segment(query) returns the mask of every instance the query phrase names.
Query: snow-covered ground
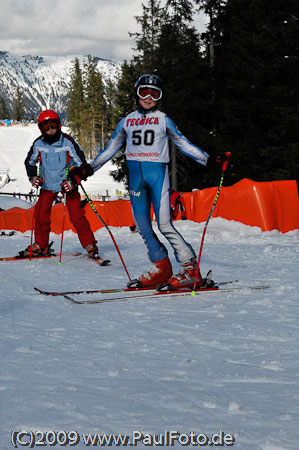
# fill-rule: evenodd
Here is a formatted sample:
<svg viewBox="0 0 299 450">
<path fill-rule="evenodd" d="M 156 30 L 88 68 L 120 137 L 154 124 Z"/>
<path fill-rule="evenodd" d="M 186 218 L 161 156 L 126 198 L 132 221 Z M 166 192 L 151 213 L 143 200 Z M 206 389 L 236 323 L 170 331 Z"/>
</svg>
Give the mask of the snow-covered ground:
<svg viewBox="0 0 299 450">
<path fill-rule="evenodd" d="M 157 442 L 169 432 L 179 431 L 191 442 L 190 433 L 206 434 L 209 438 L 220 430 L 236 439 L 233 448 L 244 450 L 297 450 L 299 417 L 299 325 L 298 230 L 284 235 L 275 231 L 263 233 L 257 228 L 216 218 L 211 220 L 207 231 L 202 260 L 202 273 L 212 268 L 215 281 L 238 280 L 241 286 L 269 283 L 270 288 L 256 291 L 246 289 L 231 292 L 202 294 L 195 297 L 144 299 L 93 305 L 76 305 L 61 297 L 47 297 L 34 292 L 34 286 L 50 290 L 89 289 L 123 287 L 128 278 L 108 233 L 104 228 L 96 232 L 102 255 L 112 260 L 111 266 L 101 267 L 84 257 L 64 256 L 60 266 L 57 259 L 9 262 L 0 262 L 1 282 L 0 319 L 1 370 L 0 375 L 0 449 L 5 450 L 12 448 L 10 441 L 12 431 L 77 431 L 79 443 L 72 448 L 86 449 L 83 433 L 128 433 L 131 439 L 133 431 L 144 433 L 145 442 L 137 444 L 142 448 L 150 443 L 150 433 Z M 121 251 L 131 278 L 135 278 L 149 265 L 142 239 L 127 228 L 112 228 L 112 232 Z M 17 232 L 13 237 L 1 236 L 0 256 L 13 255 L 29 244 L 30 234 Z M 204 225 L 179 220 L 175 225 L 198 252 Z M 64 251 L 81 251 L 77 236 L 69 230 L 64 237 Z M 52 235 L 55 250 L 60 249 L 60 236 Z M 19 448 L 30 439 L 19 434 Z M 174 439 L 174 448 L 183 448 L 181 444 Z M 178 267 L 170 250 L 174 270 Z M 65 435 L 60 432 L 58 438 L 62 443 Z M 100 298 L 86 295 L 79 298 Z M 226 435 L 227 443 L 231 442 L 231 437 Z M 52 439 L 50 432 L 45 438 Z M 58 444 L 54 448 L 64 448 Z"/>
<path fill-rule="evenodd" d="M 9 169 L 10 182 L 0 189 L 0 193 L 22 193 L 26 194 L 30 192 L 32 187 L 27 177 L 24 165 L 24 161 L 33 142 L 40 134 L 37 124 L 30 124 L 29 126 L 17 125 L 6 127 L 0 127 L 0 169 Z M 125 189 L 123 185 L 114 181 L 109 172 L 116 169 L 110 161 L 99 171 L 98 171 L 84 183 L 84 187 L 89 195 L 108 195 L 112 198 L 116 198 L 118 193 L 124 193 Z M 64 132 L 68 130 L 63 128 Z M 1 194 L 0 199 L 1 202 Z"/>
<path fill-rule="evenodd" d="M 285 234 L 274 231 L 264 233 L 258 228 L 219 218 L 210 220 L 205 241 L 201 267 L 203 275 L 212 268 L 215 281 L 240 280 L 236 285 L 270 284 L 266 290 L 243 289 L 230 292 L 202 293 L 196 296 L 168 297 L 89 305 L 76 305 L 61 297 L 46 297 L 35 292 L 34 285 L 46 290 L 106 289 L 125 286 L 129 280 L 109 235 L 103 228 L 96 232 L 101 254 L 112 261 L 110 266 L 100 267 L 85 257 L 64 256 L 60 266 L 57 258 L 28 261 L 0 262 L 1 285 L 0 304 L 0 450 L 12 449 L 11 436 L 18 448 L 25 447 L 35 433 L 35 448 L 44 443 L 49 448 L 55 431 L 58 442 L 54 448 L 86 449 L 85 435 L 93 435 L 88 447 L 101 447 L 95 434 L 114 433 L 116 439 L 120 433 L 139 438 L 138 448 L 165 441 L 163 447 L 183 448 L 185 443 L 202 445 L 216 433 L 220 434 L 224 445 L 242 450 L 298 450 L 299 400 L 299 301 L 298 255 L 299 229 Z M 17 179 L 0 190 L 30 192 L 23 161 L 38 128 L 18 126 L 0 130 L 0 163 L 9 165 L 11 179 Z M 143 241 L 138 233 L 133 233 L 126 227 L 120 228 L 110 227 L 132 278 L 138 277 L 149 265 Z M 17 233 L 12 236 L 0 236 L 0 257 L 14 255 L 30 243 L 30 232 Z M 175 225 L 198 253 L 204 224 L 178 221 Z M 91 180 L 98 190 L 119 188 L 102 168 Z M 64 236 L 63 249 L 68 252 L 82 251 L 77 236 L 68 230 Z M 61 236 L 53 234 L 54 247 L 59 253 Z M 174 270 L 179 269 L 169 246 L 166 242 Z M 85 299 L 99 298 L 101 295 L 82 295 Z"/>
</svg>

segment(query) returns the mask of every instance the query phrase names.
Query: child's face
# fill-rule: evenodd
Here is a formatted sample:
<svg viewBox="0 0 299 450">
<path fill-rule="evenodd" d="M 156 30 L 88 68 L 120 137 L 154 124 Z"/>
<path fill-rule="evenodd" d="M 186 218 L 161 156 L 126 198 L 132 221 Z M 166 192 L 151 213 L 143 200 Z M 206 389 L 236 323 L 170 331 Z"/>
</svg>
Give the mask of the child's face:
<svg viewBox="0 0 299 450">
<path fill-rule="evenodd" d="M 156 107 L 158 102 L 162 97 L 162 91 L 161 89 L 157 87 L 144 85 L 140 85 L 137 89 L 137 94 L 139 98 L 139 104 L 143 109 L 148 110 L 149 110 Z"/>
<path fill-rule="evenodd" d="M 42 128 L 45 133 L 50 136 L 55 135 L 58 126 L 56 121 L 54 120 L 48 120 L 44 122 L 41 125 Z"/>
<path fill-rule="evenodd" d="M 157 102 L 157 101 L 152 100 L 151 97 L 148 97 L 144 99 L 139 98 L 139 103 L 142 108 L 146 110 L 148 110 L 156 106 Z"/>
</svg>

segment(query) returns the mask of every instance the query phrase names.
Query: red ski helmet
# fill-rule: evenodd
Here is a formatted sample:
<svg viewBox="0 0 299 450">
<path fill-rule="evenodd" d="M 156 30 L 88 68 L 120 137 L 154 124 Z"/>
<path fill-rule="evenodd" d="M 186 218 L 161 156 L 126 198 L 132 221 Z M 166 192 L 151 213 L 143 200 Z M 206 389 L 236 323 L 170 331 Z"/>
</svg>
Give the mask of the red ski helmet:
<svg viewBox="0 0 299 450">
<path fill-rule="evenodd" d="M 54 120 L 57 122 L 59 131 L 61 131 L 61 123 L 59 115 L 54 111 L 52 110 L 45 110 L 41 112 L 38 117 L 38 124 L 39 128 L 43 134 L 43 130 L 41 126 L 42 123 L 49 120 Z"/>
</svg>

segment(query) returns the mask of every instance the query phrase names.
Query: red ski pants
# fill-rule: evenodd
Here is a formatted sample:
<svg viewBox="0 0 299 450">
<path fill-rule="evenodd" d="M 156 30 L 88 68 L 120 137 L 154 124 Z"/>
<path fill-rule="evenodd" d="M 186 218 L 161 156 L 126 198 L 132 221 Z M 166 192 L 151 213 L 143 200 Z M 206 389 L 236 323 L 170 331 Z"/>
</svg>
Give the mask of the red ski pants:
<svg viewBox="0 0 299 450">
<path fill-rule="evenodd" d="M 49 237 L 51 224 L 50 219 L 52 206 L 57 196 L 57 193 L 47 190 L 41 189 L 39 198 L 35 208 L 34 216 L 35 222 L 35 243 L 42 248 L 46 248 L 49 242 Z M 77 189 L 75 189 L 66 194 L 66 204 L 71 222 L 76 230 L 81 244 L 83 248 L 92 243 L 96 243 L 95 237 L 85 216 L 84 208 L 81 207 L 81 202 L 79 193 Z"/>
</svg>

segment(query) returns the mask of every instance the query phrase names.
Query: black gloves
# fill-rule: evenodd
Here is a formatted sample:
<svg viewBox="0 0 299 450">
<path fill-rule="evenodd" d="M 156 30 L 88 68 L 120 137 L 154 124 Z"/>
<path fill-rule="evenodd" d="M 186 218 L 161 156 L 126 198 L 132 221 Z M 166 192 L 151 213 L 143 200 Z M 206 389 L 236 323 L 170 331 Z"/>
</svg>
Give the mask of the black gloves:
<svg viewBox="0 0 299 450">
<path fill-rule="evenodd" d="M 87 164 L 83 164 L 79 167 L 72 167 L 69 172 L 69 177 L 75 186 L 80 185 L 82 180 L 85 181 L 89 176 L 93 175 L 94 172 L 90 164 L 85 163 Z"/>
</svg>

